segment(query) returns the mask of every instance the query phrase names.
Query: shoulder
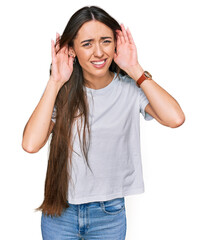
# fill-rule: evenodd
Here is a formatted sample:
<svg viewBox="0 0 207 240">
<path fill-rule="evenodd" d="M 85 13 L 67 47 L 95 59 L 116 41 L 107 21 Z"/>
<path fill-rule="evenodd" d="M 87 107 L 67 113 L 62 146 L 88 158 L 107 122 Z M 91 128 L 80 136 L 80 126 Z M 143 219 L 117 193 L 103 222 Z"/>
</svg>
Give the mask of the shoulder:
<svg viewBox="0 0 207 240">
<path fill-rule="evenodd" d="M 122 86 L 125 88 L 129 88 L 136 92 L 137 94 L 139 91 L 139 89 L 136 84 L 135 80 L 130 77 L 131 76 L 119 74 L 118 77 L 120 81 L 121 83 L 122 81 Z"/>
<path fill-rule="evenodd" d="M 129 76 L 128 75 L 124 75 L 120 73 L 119 74 L 118 76 L 117 76 L 119 80 L 125 84 L 136 85 L 135 81 Z"/>
</svg>

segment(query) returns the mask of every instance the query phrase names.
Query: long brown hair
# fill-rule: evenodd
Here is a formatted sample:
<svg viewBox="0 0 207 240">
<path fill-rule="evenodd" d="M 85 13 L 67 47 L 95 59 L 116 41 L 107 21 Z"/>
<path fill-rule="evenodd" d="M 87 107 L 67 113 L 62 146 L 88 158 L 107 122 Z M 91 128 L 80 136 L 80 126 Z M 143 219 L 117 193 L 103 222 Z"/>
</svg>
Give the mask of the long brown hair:
<svg viewBox="0 0 207 240">
<path fill-rule="evenodd" d="M 71 176 L 70 172 L 72 164 L 73 141 L 73 129 L 74 123 L 77 117 L 81 117 L 81 128 L 83 123 L 82 149 L 87 165 L 90 167 L 88 163 L 88 151 L 90 142 L 86 140 L 90 138 L 90 133 L 88 117 L 89 112 L 86 93 L 84 91 L 83 87 L 87 81 L 83 77 L 82 69 L 76 56 L 76 62 L 74 65 L 73 72 L 69 80 L 63 85 L 58 94 L 55 102 L 56 112 L 56 121 L 52 133 L 52 138 L 50 144 L 50 151 L 45 182 L 44 202 L 36 210 L 41 210 L 44 214 L 54 216 L 60 216 L 63 210 L 69 206 L 68 200 L 68 189 Z M 96 6 L 92 6 L 88 7 L 86 6 L 74 13 L 67 24 L 60 39 L 60 49 L 67 44 L 69 47 L 73 47 L 74 42 L 73 42 L 79 30 L 84 23 L 93 20 L 99 21 L 111 28 L 114 34 L 114 38 L 116 41 L 116 34 L 115 30 L 121 30 L 119 23 L 106 12 L 102 9 Z M 126 75 L 124 71 L 120 69 L 116 63 L 112 60 L 109 70 L 116 73 L 119 77 L 119 73 Z M 79 140 L 80 138 L 80 129 L 78 129 Z"/>
</svg>

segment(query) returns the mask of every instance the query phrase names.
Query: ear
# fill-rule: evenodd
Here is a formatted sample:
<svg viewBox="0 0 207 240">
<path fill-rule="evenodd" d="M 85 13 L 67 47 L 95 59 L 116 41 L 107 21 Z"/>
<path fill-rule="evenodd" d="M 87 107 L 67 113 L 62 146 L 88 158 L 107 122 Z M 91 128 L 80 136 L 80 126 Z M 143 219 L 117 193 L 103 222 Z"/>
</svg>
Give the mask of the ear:
<svg viewBox="0 0 207 240">
<path fill-rule="evenodd" d="M 69 55 L 72 55 L 75 59 L 76 54 L 73 48 L 71 47 L 69 47 Z"/>
<path fill-rule="evenodd" d="M 116 54 L 117 45 L 117 41 L 115 39 L 115 52 Z"/>
</svg>

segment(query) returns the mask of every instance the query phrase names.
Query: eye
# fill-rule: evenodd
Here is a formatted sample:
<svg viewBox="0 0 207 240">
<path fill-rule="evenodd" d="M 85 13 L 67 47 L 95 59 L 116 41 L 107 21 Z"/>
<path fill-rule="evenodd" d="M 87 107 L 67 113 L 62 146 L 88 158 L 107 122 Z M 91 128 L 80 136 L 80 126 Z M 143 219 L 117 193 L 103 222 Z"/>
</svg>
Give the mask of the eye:
<svg viewBox="0 0 207 240">
<path fill-rule="evenodd" d="M 90 43 L 85 43 L 87 44 L 81 45 L 83 46 L 86 47 L 84 46 L 89 46 Z"/>
<path fill-rule="evenodd" d="M 106 40 L 102 43 L 111 43 L 111 41 L 110 40 Z"/>
</svg>

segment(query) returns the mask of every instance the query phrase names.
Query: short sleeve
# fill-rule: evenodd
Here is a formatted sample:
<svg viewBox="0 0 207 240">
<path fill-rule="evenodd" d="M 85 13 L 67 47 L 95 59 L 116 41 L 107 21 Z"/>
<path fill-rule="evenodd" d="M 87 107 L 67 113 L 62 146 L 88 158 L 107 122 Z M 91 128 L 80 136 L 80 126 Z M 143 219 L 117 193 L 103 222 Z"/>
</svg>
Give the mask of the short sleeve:
<svg viewBox="0 0 207 240">
<path fill-rule="evenodd" d="M 150 102 L 149 101 L 146 96 L 144 92 L 141 88 L 137 88 L 139 89 L 139 99 L 140 107 L 140 111 L 144 118 L 144 119 L 148 121 L 153 119 L 153 117 L 149 114 L 146 112 L 145 113 L 145 109 L 146 105 Z"/>
<path fill-rule="evenodd" d="M 55 124 L 56 120 L 56 107 L 54 106 L 52 115 L 51 119 Z"/>
</svg>

